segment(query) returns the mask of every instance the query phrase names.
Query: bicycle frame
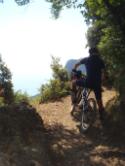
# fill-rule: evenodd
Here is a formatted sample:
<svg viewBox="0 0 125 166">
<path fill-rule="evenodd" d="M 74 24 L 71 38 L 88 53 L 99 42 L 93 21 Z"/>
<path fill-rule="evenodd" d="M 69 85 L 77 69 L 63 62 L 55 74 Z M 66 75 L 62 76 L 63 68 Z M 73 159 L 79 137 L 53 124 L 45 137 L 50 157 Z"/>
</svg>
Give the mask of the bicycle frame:
<svg viewBox="0 0 125 166">
<path fill-rule="evenodd" d="M 82 112 L 81 117 L 81 132 L 86 132 L 92 124 L 94 122 L 96 115 L 96 103 L 94 99 L 92 98 L 88 98 L 92 90 L 87 88 L 84 88 L 82 92 L 83 108 L 82 106 L 81 114 Z"/>
<path fill-rule="evenodd" d="M 88 102 L 88 98 L 91 92 L 91 90 L 89 90 L 89 89 L 85 87 L 82 92 L 82 96 L 83 104 L 83 111 L 86 111 L 88 107 L 88 103 L 86 102 Z"/>
</svg>

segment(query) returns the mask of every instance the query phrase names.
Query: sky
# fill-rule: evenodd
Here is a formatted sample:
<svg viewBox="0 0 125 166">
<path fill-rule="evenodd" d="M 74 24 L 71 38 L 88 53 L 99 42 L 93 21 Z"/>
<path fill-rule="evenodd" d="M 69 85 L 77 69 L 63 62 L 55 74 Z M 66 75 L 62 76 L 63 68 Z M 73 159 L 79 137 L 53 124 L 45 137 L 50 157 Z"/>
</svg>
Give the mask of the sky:
<svg viewBox="0 0 125 166">
<path fill-rule="evenodd" d="M 4 62 L 10 70 L 12 74 L 12 80 L 14 87 L 15 91 L 21 90 L 22 92 L 26 92 L 30 95 L 34 95 L 39 93 L 39 89 L 41 85 L 47 82 L 52 76 L 52 72 L 50 68 L 51 60 L 51 56 L 60 57 L 61 61 L 59 62 L 64 66 L 68 59 L 78 59 L 84 57 L 88 55 L 88 51 L 86 48 L 86 37 L 85 37 L 87 29 L 83 16 L 80 13 L 78 9 L 66 9 L 62 11 L 60 17 L 56 20 L 52 17 L 50 8 L 51 8 L 50 3 L 45 2 L 45 0 L 33 0 L 27 5 L 21 7 L 17 5 L 14 1 L 10 0 L 4 0 L 4 3 L 0 3 L 0 53 Z"/>
</svg>

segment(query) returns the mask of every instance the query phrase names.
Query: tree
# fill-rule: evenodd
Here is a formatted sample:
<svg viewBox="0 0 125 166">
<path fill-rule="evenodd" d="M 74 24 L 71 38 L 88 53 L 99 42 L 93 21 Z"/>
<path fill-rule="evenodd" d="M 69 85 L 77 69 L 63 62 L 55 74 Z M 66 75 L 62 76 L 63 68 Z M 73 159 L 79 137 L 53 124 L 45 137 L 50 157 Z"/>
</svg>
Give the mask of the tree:
<svg viewBox="0 0 125 166">
<path fill-rule="evenodd" d="M 56 100 L 62 97 L 67 95 L 70 92 L 69 87 L 68 80 L 69 80 L 67 71 L 66 70 L 60 63 L 60 58 L 52 56 L 52 60 L 51 67 L 53 74 L 52 80 L 51 78 L 48 83 L 42 85 L 40 89 L 41 98 L 41 102 L 45 102 L 49 100 Z"/>
<path fill-rule="evenodd" d="M 11 79 L 11 76 L 12 78 L 10 70 L 8 68 L 2 60 L 1 55 L 0 57 L 0 86 L 2 91 L 3 89 L 3 92 L 2 97 L 4 98 L 4 102 L 8 104 L 12 102 L 14 98 L 13 97 L 13 93 L 14 95 L 13 91 L 13 87 Z"/>
<path fill-rule="evenodd" d="M 31 0 L 15 0 L 16 3 L 20 6 L 28 4 L 30 1 Z"/>
<path fill-rule="evenodd" d="M 84 3 L 80 1 L 82 0 L 45 0 L 50 3 L 51 3 L 51 12 L 53 16 L 57 19 L 60 15 L 61 10 L 63 10 L 65 8 L 72 8 L 70 7 L 78 8 L 82 8 L 83 4 Z M 80 11 L 83 12 L 83 10 Z"/>
<path fill-rule="evenodd" d="M 14 101 L 15 103 L 19 103 L 24 102 L 29 103 L 29 97 L 27 93 L 25 92 L 21 92 L 23 91 L 19 90 L 15 92 L 14 95 Z"/>
<path fill-rule="evenodd" d="M 60 58 L 52 56 L 51 58 L 52 58 L 51 68 L 53 72 L 53 78 L 56 79 L 60 80 L 62 83 L 66 81 L 68 81 L 69 77 L 68 79 L 68 74 L 66 70 L 60 63 Z"/>
<path fill-rule="evenodd" d="M 29 0 L 13 0 L 20 6 L 25 5 L 29 3 L 31 1 Z M 4 0 L 0 0 L 1 3 L 4 3 Z"/>
<path fill-rule="evenodd" d="M 125 82 L 125 78 L 123 73 L 125 73 L 125 67 L 124 69 L 125 61 L 125 55 L 124 57 L 125 51 L 125 47 L 124 49 L 125 41 L 125 16 L 124 18 L 125 12 L 125 1 L 123 0 L 117 0 L 119 1 L 111 0 L 113 1 L 105 0 L 98 0 L 96 1 L 86 0 L 84 4 L 85 10 L 84 16 L 87 18 L 85 19 L 91 22 L 92 26 L 97 26 L 98 28 L 101 24 L 101 28 L 100 30 L 102 33 L 100 40 L 97 44 L 97 45 L 100 49 L 106 62 L 107 62 L 108 68 L 110 75 L 113 79 L 116 86 L 115 86 L 119 92 L 120 96 L 120 101 L 123 108 L 125 105 L 125 85 L 124 87 Z"/>
</svg>

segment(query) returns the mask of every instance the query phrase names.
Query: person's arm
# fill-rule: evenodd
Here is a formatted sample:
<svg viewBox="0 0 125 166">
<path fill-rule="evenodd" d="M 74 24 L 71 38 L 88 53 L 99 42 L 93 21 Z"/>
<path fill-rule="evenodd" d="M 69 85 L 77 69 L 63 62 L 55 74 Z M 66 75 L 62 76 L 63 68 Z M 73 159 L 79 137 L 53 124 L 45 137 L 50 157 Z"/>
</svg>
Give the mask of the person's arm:
<svg viewBox="0 0 125 166">
<path fill-rule="evenodd" d="M 73 69 L 77 70 L 76 69 L 82 64 L 86 64 L 85 63 L 87 59 L 88 58 L 84 58 L 79 61 L 79 62 L 75 64 Z"/>
<path fill-rule="evenodd" d="M 75 69 L 75 70 L 82 64 L 79 62 L 75 64 L 73 69 Z"/>
</svg>

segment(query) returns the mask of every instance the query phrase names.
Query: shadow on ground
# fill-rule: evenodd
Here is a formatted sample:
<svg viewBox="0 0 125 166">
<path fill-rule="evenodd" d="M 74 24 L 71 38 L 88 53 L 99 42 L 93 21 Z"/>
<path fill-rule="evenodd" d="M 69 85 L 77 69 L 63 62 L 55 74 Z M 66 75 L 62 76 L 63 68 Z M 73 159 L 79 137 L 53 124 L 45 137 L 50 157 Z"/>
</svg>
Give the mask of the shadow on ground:
<svg viewBox="0 0 125 166">
<path fill-rule="evenodd" d="M 63 125 L 59 124 L 56 124 L 51 126 L 47 126 L 46 129 L 46 133 L 48 145 L 50 149 L 51 156 L 51 160 L 52 160 L 54 165 L 57 166 L 110 166 L 108 165 L 115 166 L 124 166 L 125 164 L 125 137 L 124 132 L 123 128 L 118 129 L 116 124 L 109 121 L 109 119 L 106 119 L 105 125 L 103 122 L 103 125 L 98 122 L 90 128 L 90 129 L 86 134 L 82 134 L 78 132 L 75 131 L 77 130 L 70 130 L 66 129 Z"/>
<path fill-rule="evenodd" d="M 46 141 L 44 133 L 44 128 L 43 123 L 41 117 L 37 114 L 35 109 L 31 106 L 23 103 L 22 104 L 4 107 L 0 107 L 0 166 L 47 166 L 51 165 L 50 162 L 48 154 L 48 150 L 46 148 Z"/>
</svg>

